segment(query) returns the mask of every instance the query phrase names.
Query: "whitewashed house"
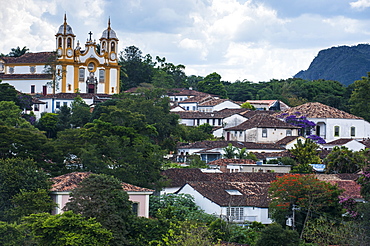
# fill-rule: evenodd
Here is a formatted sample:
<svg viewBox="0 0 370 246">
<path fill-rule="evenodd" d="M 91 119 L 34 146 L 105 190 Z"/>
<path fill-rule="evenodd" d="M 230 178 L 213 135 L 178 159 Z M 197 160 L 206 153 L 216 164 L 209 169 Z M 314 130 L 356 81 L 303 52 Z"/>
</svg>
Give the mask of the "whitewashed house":
<svg viewBox="0 0 370 246">
<path fill-rule="evenodd" d="M 297 116 L 306 116 L 308 120 L 313 122 L 317 125 L 312 133 L 323 138 L 326 142 L 330 142 L 339 139 L 356 139 L 360 140 L 370 138 L 370 123 L 366 121 L 362 118 L 329 106 L 316 102 L 311 102 L 284 111 L 275 115 L 277 116 L 283 113 L 289 115 L 295 115 L 297 111 L 301 114 Z"/>
<path fill-rule="evenodd" d="M 255 142 L 256 143 L 274 143 L 288 136 L 298 136 L 298 131 L 299 127 L 294 126 L 267 114 L 256 114 L 248 120 L 236 126 L 224 129 L 224 138 L 229 141 Z"/>
</svg>

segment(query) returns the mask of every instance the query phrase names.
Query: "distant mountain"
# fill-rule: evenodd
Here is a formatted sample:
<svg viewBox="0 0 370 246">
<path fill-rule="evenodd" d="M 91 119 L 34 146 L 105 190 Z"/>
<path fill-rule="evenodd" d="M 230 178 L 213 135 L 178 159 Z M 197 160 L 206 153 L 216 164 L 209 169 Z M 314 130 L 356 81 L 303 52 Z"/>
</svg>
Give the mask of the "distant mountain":
<svg viewBox="0 0 370 246">
<path fill-rule="evenodd" d="M 360 80 L 362 76 L 367 76 L 367 72 L 370 72 L 370 44 L 360 44 L 356 46 L 344 46 L 334 47 L 320 51 L 314 59 L 307 70 L 301 71 L 294 76 L 296 78 L 301 78 L 307 80 L 316 80 L 321 79 L 338 81 L 347 86 L 357 80 Z"/>
</svg>

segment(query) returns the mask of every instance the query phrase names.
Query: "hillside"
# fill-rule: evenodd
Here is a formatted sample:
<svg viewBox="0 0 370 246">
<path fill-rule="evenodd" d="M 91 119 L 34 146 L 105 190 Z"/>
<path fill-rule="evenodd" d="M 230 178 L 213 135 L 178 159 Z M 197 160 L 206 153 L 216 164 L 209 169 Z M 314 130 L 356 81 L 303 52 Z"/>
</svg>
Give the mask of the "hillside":
<svg viewBox="0 0 370 246">
<path fill-rule="evenodd" d="M 316 79 L 334 80 L 338 81 L 347 86 L 357 80 L 361 79 L 361 77 L 366 75 L 370 70 L 370 44 L 360 44 L 356 46 L 344 46 L 334 47 L 320 51 L 314 59 L 307 70 L 301 71 L 294 76 L 295 78 L 299 78 L 307 80 L 318 80 Z"/>
</svg>

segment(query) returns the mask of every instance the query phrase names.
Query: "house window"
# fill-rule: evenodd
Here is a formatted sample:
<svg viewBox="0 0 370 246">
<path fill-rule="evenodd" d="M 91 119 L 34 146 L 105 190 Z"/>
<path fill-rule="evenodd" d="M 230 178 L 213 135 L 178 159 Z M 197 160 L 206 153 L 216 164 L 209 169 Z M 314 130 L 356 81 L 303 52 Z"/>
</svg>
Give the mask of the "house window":
<svg viewBox="0 0 370 246">
<path fill-rule="evenodd" d="M 48 106 L 48 102 L 46 102 L 45 107 L 47 110 Z"/>
<path fill-rule="evenodd" d="M 85 78 L 85 69 L 84 68 L 80 68 L 79 71 L 79 82 L 84 82 Z"/>
<path fill-rule="evenodd" d="M 196 107 L 194 105 L 193 107 L 193 111 L 195 111 Z"/>
<path fill-rule="evenodd" d="M 31 85 L 31 94 L 34 94 L 35 92 L 35 85 Z"/>
<path fill-rule="evenodd" d="M 9 67 L 9 73 L 12 74 L 14 73 L 14 67 Z"/>
<path fill-rule="evenodd" d="M 221 119 L 218 119 L 218 125 L 221 126 L 222 122 L 221 124 Z"/>
<path fill-rule="evenodd" d="M 68 104 L 67 102 L 63 102 L 63 106 L 66 106 L 67 108 Z"/>
<path fill-rule="evenodd" d="M 292 130 L 288 129 L 287 131 L 286 129 L 286 136 L 292 136 Z"/>
<path fill-rule="evenodd" d="M 189 106 L 188 107 L 187 105 L 186 110 L 189 111 Z"/>
<path fill-rule="evenodd" d="M 99 83 L 104 83 L 105 81 L 105 70 L 101 69 L 100 71 L 99 69 Z"/>
<path fill-rule="evenodd" d="M 30 66 L 30 73 L 33 74 L 36 72 L 36 67 L 34 66 Z"/>
<path fill-rule="evenodd" d="M 351 131 L 350 129 L 351 133 L 350 131 L 351 137 L 355 137 L 355 127 L 351 127 Z"/>
<path fill-rule="evenodd" d="M 267 138 L 267 130 L 268 129 L 264 128 L 262 130 L 262 136 L 263 138 Z"/>
<path fill-rule="evenodd" d="M 60 102 L 56 102 L 56 108 L 59 109 L 60 107 Z"/>
<path fill-rule="evenodd" d="M 34 111 L 39 111 L 39 104 L 34 104 Z"/>
<path fill-rule="evenodd" d="M 334 129 L 334 137 L 339 137 L 340 133 L 340 127 L 339 126 L 335 126 Z"/>
<path fill-rule="evenodd" d="M 230 220 L 234 220 L 239 221 L 244 219 L 244 214 L 243 207 L 228 207 L 227 210 L 227 216 Z"/>
<path fill-rule="evenodd" d="M 132 211 L 134 215 L 138 215 L 139 209 L 139 203 L 135 202 L 133 203 L 132 204 Z"/>
<path fill-rule="evenodd" d="M 243 132 L 241 130 L 239 133 L 239 137 L 241 137 Z"/>
</svg>

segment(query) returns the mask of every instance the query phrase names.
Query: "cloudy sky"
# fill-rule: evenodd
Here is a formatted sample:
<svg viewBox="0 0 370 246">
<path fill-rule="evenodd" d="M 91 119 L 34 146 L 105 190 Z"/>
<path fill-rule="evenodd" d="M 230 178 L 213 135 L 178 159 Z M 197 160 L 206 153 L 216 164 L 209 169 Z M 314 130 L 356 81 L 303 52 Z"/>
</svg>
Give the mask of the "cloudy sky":
<svg viewBox="0 0 370 246">
<path fill-rule="evenodd" d="M 119 39 L 119 50 L 132 45 L 138 47 L 143 53 L 166 58 L 168 62 L 186 65 L 186 75 L 205 76 L 213 72 L 219 73 L 223 80 L 233 81 L 246 79 L 254 82 L 290 78 L 300 71 L 307 69 L 310 63 L 320 50 L 336 46 L 369 43 L 370 37 L 370 0 L 88 0 L 0 0 L 0 53 L 9 53 L 10 49 L 17 46 L 26 46 L 33 52 L 55 50 L 55 36 L 66 12 L 67 21 L 82 44 L 87 40 L 89 31 L 93 31 L 93 38 L 98 40 L 107 26 L 108 18 L 111 17 L 111 26 L 116 32 Z"/>
</svg>

